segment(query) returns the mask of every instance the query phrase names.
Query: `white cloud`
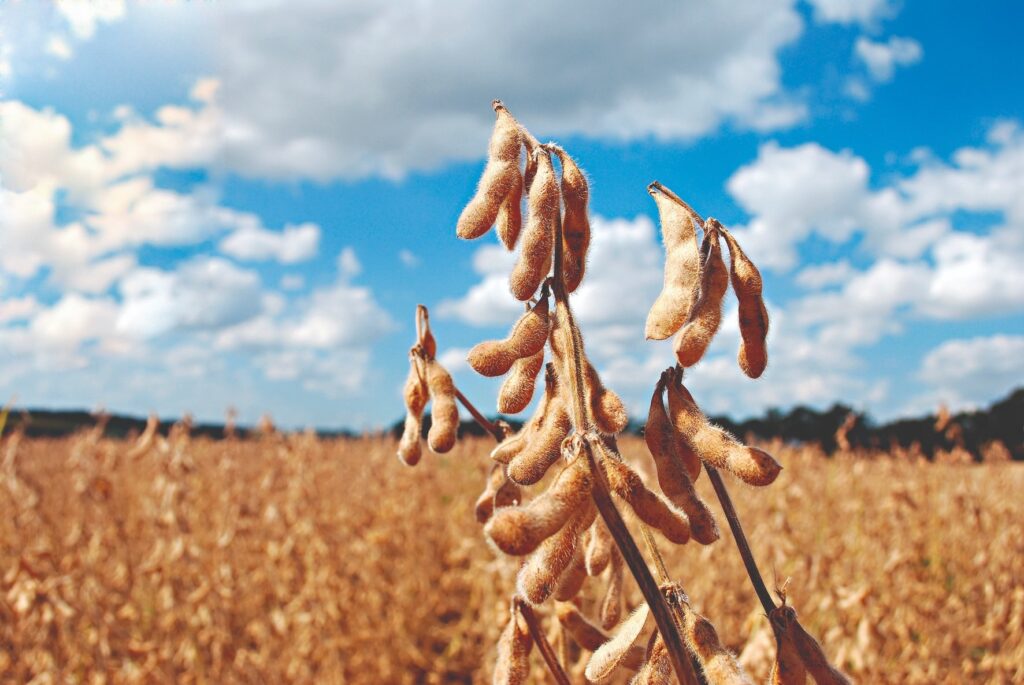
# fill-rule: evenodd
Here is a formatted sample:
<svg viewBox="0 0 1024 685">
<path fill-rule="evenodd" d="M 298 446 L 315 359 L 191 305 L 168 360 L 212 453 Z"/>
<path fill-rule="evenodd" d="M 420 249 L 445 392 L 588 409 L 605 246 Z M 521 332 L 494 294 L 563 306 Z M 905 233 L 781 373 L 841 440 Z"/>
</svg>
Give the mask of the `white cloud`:
<svg viewBox="0 0 1024 685">
<path fill-rule="evenodd" d="M 791 0 L 743 0 L 727 6 L 704 2 L 623 4 L 610 2 L 527 3 L 517 7 L 513 20 L 507 7 L 464 0 L 439 4 L 392 4 L 361 0 L 342 4 L 265 2 L 255 5 L 224 3 L 219 6 L 224 29 L 219 57 L 225 89 L 222 95 L 228 165 L 245 174 L 264 177 L 351 178 L 373 175 L 399 177 L 411 170 L 431 169 L 451 160 L 480 158 L 492 125 L 491 98 L 500 97 L 540 136 L 563 136 L 571 134 L 629 139 L 651 136 L 661 140 L 690 140 L 729 124 L 762 130 L 791 126 L 806 115 L 806 106 L 782 87 L 778 51 L 798 38 L 804 26 Z"/>
<path fill-rule="evenodd" d="M 815 16 L 819 21 L 846 24 L 858 23 L 863 24 L 873 24 L 876 20 L 888 17 L 893 11 L 890 0 L 808 0 L 814 8 Z"/>
<path fill-rule="evenodd" d="M 954 410 L 979 406 L 1017 387 L 1024 376 L 1024 336 L 1004 335 L 949 340 L 940 344 L 928 353 L 922 362 L 918 376 L 931 387 L 931 407 L 939 400 L 945 401 Z"/>
<path fill-rule="evenodd" d="M 398 256 L 403 265 L 409 268 L 414 268 L 419 265 L 420 259 L 411 251 L 407 249 L 403 249 L 399 251 Z"/>
<path fill-rule="evenodd" d="M 310 223 L 305 223 L 298 225 L 286 225 L 281 232 L 267 230 L 255 225 L 244 225 L 225 238 L 218 247 L 221 251 L 238 259 L 250 261 L 258 261 L 275 260 L 283 264 L 293 264 L 309 260 L 316 256 L 321 232 L 317 225 Z"/>
<path fill-rule="evenodd" d="M 849 261 L 844 259 L 838 261 L 812 265 L 804 268 L 796 275 L 795 280 L 798 284 L 807 288 L 818 289 L 833 285 L 839 285 L 847 281 L 854 275 L 855 271 Z"/>
<path fill-rule="evenodd" d="M 165 271 L 149 268 L 140 268 L 122 279 L 120 286 L 123 305 L 117 318 L 117 330 L 134 337 L 149 338 L 178 330 L 215 330 L 242 322 L 255 316 L 261 310 L 261 293 L 259 276 L 254 272 L 243 270 L 220 258 L 200 257 L 181 264 L 173 271 Z"/>
<path fill-rule="evenodd" d="M 31 296 L 24 297 L 0 299 L 0 325 L 29 319 L 39 310 L 40 306 L 35 297 Z"/>
<path fill-rule="evenodd" d="M 897 66 L 908 66 L 919 62 L 923 56 L 922 46 L 915 40 L 910 38 L 893 36 L 886 42 L 876 42 L 864 36 L 857 38 L 854 49 L 855 54 L 866 66 L 873 79 L 877 82 L 883 83 L 892 80 Z"/>
<path fill-rule="evenodd" d="M 71 58 L 73 54 L 71 47 L 63 37 L 56 35 L 51 35 L 47 41 L 45 50 L 49 54 L 62 60 L 67 60 Z"/>
<path fill-rule="evenodd" d="M 118 21 L 124 17 L 126 9 L 124 0 L 59 0 L 55 4 L 58 13 L 63 16 L 75 36 L 80 39 L 89 39 L 93 37 L 99 25 Z"/>
</svg>

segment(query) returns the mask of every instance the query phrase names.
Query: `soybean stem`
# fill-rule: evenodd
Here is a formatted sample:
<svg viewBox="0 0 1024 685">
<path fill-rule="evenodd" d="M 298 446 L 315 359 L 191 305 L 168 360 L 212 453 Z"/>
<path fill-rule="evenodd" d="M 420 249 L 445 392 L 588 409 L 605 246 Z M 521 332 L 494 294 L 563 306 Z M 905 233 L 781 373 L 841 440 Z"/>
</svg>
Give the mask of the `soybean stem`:
<svg viewBox="0 0 1024 685">
<path fill-rule="evenodd" d="M 705 468 L 724 512 L 750 580 L 766 614 L 770 614 L 776 606 L 764 582 L 730 496 L 723 480 L 716 468 L 705 462 Z"/>
<path fill-rule="evenodd" d="M 542 630 L 538 618 L 529 604 L 520 597 L 516 596 L 513 601 L 516 609 L 527 623 L 529 631 L 550 672 L 558 685 L 571 685 L 570 681 Z"/>
<path fill-rule="evenodd" d="M 490 421 L 480 413 L 477 409 L 457 387 L 455 393 L 458 400 L 480 426 L 491 435 L 500 443 L 504 438 L 504 432 L 500 426 Z"/>
</svg>

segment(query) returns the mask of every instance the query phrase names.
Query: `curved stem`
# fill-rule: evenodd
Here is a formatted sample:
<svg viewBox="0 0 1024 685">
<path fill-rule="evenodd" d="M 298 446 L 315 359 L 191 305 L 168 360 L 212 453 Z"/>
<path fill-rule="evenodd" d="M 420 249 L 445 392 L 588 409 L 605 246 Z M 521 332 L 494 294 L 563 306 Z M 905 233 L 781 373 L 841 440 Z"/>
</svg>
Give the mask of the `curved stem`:
<svg viewBox="0 0 1024 685">
<path fill-rule="evenodd" d="M 516 609 L 523 617 L 527 624 L 530 633 L 550 672 L 558 685 L 571 685 L 570 681 L 542 630 L 538 619 L 532 608 L 521 598 L 516 596 L 513 601 Z"/>
<path fill-rule="evenodd" d="M 757 566 L 747 539 L 730 496 L 723 480 L 717 469 L 705 462 L 705 468 L 724 512 L 750 580 L 766 614 L 770 614 L 776 607 Z"/>
</svg>

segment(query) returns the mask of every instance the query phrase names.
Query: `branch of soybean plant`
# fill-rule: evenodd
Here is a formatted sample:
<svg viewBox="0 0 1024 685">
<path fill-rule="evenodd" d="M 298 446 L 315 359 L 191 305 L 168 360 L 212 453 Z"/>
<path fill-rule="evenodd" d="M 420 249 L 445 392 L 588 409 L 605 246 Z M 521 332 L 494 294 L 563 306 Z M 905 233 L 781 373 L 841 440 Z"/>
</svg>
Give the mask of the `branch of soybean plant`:
<svg viewBox="0 0 1024 685">
<path fill-rule="evenodd" d="M 704 466 L 725 514 L 738 549 L 751 582 L 766 614 L 771 614 L 776 606 L 765 584 L 757 565 L 730 496 L 723 480 L 716 468 L 705 462 Z"/>
<path fill-rule="evenodd" d="M 611 498 L 606 476 L 598 465 L 589 440 L 583 439 L 583 446 L 593 474 L 592 498 L 627 564 L 656 620 L 657 626 L 668 651 L 678 681 L 683 685 L 695 682 L 696 678 L 689 656 L 677 627 L 677 623 L 658 585 L 652 576 L 642 555 Z"/>
<path fill-rule="evenodd" d="M 522 615 L 528 626 L 529 631 L 549 670 L 558 685 L 570 685 L 570 681 L 542 630 L 538 619 L 531 606 L 520 597 L 516 596 L 514 602 L 516 610 Z"/>
<path fill-rule="evenodd" d="M 505 438 L 504 431 L 500 425 L 490 421 L 480 413 L 477 409 L 456 386 L 456 397 L 463 406 L 472 416 L 477 423 L 500 443 Z"/>
<path fill-rule="evenodd" d="M 563 229 L 560 214 L 555 225 L 554 275 L 553 292 L 560 331 L 567 339 L 563 346 L 566 354 L 567 376 L 571 379 L 574 423 L 575 430 L 584 437 L 582 441 L 593 477 L 592 497 L 599 513 L 607 526 L 652 612 L 667 649 L 677 678 L 681 685 L 688 685 L 696 680 L 689 657 L 670 609 L 612 499 L 606 477 L 598 464 L 588 437 L 593 435 L 590 415 L 584 393 L 582 340 L 570 308 L 564 283 L 563 260 Z"/>
</svg>

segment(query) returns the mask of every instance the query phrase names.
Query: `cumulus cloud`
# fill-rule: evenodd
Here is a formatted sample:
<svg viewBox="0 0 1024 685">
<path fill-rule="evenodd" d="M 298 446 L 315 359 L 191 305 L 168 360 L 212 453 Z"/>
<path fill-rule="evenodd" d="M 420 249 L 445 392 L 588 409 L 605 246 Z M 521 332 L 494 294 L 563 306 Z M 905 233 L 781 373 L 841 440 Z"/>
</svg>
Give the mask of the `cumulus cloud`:
<svg viewBox="0 0 1024 685">
<path fill-rule="evenodd" d="M 258 261 L 275 260 L 283 264 L 292 264 L 306 261 L 316 256 L 321 232 L 317 225 L 310 223 L 305 223 L 298 225 L 287 225 L 279 232 L 268 230 L 252 224 L 241 227 L 225 238 L 219 245 L 221 251 L 238 259 L 250 261 Z"/>
<path fill-rule="evenodd" d="M 930 396 L 934 406 L 935 398 L 945 401 L 954 410 L 979 406 L 1017 387 L 1024 376 L 1024 336 L 1006 335 L 949 340 L 932 349 L 922 361 L 918 376 L 933 389 Z"/>
<path fill-rule="evenodd" d="M 232 168 L 252 176 L 327 179 L 380 175 L 399 178 L 411 170 L 433 169 L 448 161 L 478 158 L 492 126 L 491 98 L 500 97 L 540 135 L 574 134 L 629 139 L 651 136 L 661 140 L 692 139 L 727 124 L 762 130 L 788 127 L 806 117 L 806 106 L 782 86 L 778 52 L 801 35 L 802 21 L 791 0 L 745 0 L 724 6 L 700 2 L 623 4 L 610 2 L 526 3 L 515 8 L 466 0 L 430 5 L 361 0 L 342 4 L 266 2 L 254 6 L 224 2 L 219 8 L 224 28 L 218 58 L 222 70 L 227 162 Z"/>
<path fill-rule="evenodd" d="M 200 257 L 181 264 L 173 272 L 149 268 L 140 268 L 122 279 L 119 288 L 124 303 L 117 318 L 117 331 L 136 337 L 147 338 L 178 330 L 213 330 L 239 323 L 256 315 L 260 311 L 261 281 L 255 272 L 240 269 L 224 259 L 212 257 Z"/>
<path fill-rule="evenodd" d="M 884 83 L 892 80 L 897 66 L 908 66 L 919 62 L 923 56 L 923 50 L 920 44 L 916 40 L 909 38 L 892 36 L 885 42 L 876 42 L 866 37 L 862 36 L 856 40 L 854 51 L 857 58 L 863 62 L 872 78 L 877 82 Z"/>
<path fill-rule="evenodd" d="M 820 21 L 844 24 L 871 24 L 894 13 L 890 0 L 808 0 L 814 9 L 815 18 Z"/>
</svg>

